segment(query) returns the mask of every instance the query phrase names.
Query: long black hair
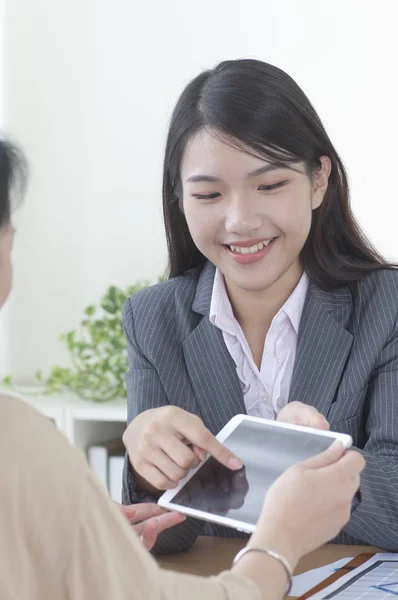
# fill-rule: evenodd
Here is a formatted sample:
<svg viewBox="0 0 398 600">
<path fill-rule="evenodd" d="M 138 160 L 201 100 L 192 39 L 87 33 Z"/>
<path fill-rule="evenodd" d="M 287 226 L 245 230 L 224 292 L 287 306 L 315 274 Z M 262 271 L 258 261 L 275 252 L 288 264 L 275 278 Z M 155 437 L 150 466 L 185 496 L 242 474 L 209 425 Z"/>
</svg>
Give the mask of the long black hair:
<svg viewBox="0 0 398 600">
<path fill-rule="evenodd" d="M 0 138 L 0 228 L 9 223 L 13 209 L 14 209 L 23 196 L 27 178 L 27 165 L 26 160 L 22 152 L 15 146 L 6 140 Z"/>
<path fill-rule="evenodd" d="M 301 254 L 302 263 L 310 279 L 322 289 L 332 289 L 354 282 L 373 270 L 391 267 L 373 247 L 360 228 L 350 208 L 348 183 L 345 168 L 310 101 L 292 78 L 279 68 L 260 61 L 246 59 L 221 62 L 215 69 L 203 72 L 188 84 L 179 99 L 171 117 L 165 152 L 163 178 L 163 211 L 169 258 L 168 277 L 180 275 L 193 268 L 202 266 L 206 259 L 194 244 L 179 202 L 181 192 L 180 165 L 186 144 L 193 135 L 203 128 L 210 129 L 229 143 L 241 149 L 248 149 L 257 155 L 281 166 L 287 166 L 296 161 L 304 162 L 309 175 L 321 166 L 320 157 L 326 154 L 332 162 L 327 191 L 320 207 L 313 211 L 310 232 Z"/>
</svg>

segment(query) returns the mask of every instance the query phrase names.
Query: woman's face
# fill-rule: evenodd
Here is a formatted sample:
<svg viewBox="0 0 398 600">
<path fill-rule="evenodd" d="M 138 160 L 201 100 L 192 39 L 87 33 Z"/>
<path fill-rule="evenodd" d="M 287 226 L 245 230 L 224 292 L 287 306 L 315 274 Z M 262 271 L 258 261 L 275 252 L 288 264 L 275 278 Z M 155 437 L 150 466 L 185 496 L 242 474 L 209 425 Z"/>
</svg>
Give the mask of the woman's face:
<svg viewBox="0 0 398 600">
<path fill-rule="evenodd" d="M 8 223 L 0 228 L 0 308 L 4 304 L 10 292 L 11 286 L 12 276 L 11 253 L 14 235 L 12 224 Z"/>
<path fill-rule="evenodd" d="M 330 170 L 330 160 L 326 157 L 321 158 L 322 167 L 312 180 L 307 174 L 304 163 L 293 164 L 295 170 L 277 167 L 268 162 L 224 143 L 203 129 L 188 142 L 181 162 L 182 206 L 192 238 L 199 250 L 223 273 L 229 290 L 264 291 L 293 272 L 301 273 L 299 256 L 309 233 L 313 210 L 320 206 L 327 188 L 327 181 Z"/>
</svg>

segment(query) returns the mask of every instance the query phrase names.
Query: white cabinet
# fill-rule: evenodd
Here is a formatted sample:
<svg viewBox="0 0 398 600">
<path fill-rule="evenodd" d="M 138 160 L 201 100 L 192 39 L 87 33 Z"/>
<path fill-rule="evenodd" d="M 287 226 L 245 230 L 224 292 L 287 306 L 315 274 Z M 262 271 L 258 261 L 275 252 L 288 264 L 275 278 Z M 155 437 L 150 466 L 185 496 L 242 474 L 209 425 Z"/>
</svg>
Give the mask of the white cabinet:
<svg viewBox="0 0 398 600">
<path fill-rule="evenodd" d="M 54 396 L 39 395 L 33 392 L 32 388 L 21 388 L 21 391 L 11 393 L 22 399 L 53 420 L 59 429 L 63 431 L 74 445 L 86 451 L 88 446 L 116 438 L 122 435 L 126 427 L 127 415 L 126 400 L 117 400 L 106 403 L 100 403 L 87 401 L 65 394 Z"/>
</svg>

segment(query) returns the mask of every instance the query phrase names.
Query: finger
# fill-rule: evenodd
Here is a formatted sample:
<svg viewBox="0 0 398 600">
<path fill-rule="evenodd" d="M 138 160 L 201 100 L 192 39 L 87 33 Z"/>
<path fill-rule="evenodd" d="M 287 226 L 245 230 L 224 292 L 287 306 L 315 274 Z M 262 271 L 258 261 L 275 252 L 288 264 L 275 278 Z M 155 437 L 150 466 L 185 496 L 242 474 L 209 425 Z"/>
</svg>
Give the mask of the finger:
<svg viewBox="0 0 398 600">
<path fill-rule="evenodd" d="M 129 522 L 131 522 L 135 515 L 135 505 L 131 505 L 125 506 L 115 501 L 115 503 L 124 516 L 126 517 Z"/>
<path fill-rule="evenodd" d="M 139 503 L 139 504 L 124 506 L 120 506 L 122 512 L 126 517 L 130 523 L 135 523 L 141 521 L 164 514 L 166 511 L 158 505 L 154 503 Z"/>
<path fill-rule="evenodd" d="M 354 496 L 357 492 L 360 487 L 360 475 L 358 474 L 351 480 L 352 490 L 352 496 Z"/>
<path fill-rule="evenodd" d="M 192 450 L 199 461 L 200 462 L 204 462 L 207 456 L 207 454 L 205 451 L 198 447 L 194 445 L 192 446 Z"/>
<path fill-rule="evenodd" d="M 186 519 L 185 515 L 175 512 L 166 512 L 157 518 L 157 532 L 159 533 L 182 522 Z"/>
<path fill-rule="evenodd" d="M 134 527 L 142 542 L 147 550 L 151 550 L 155 543 L 158 535 L 157 530 L 156 518 L 146 522 L 140 525 Z"/>
<path fill-rule="evenodd" d="M 323 415 L 319 414 L 313 417 L 312 424 L 308 424 L 307 426 L 310 427 L 317 429 L 324 430 L 329 430 L 330 428 L 329 422 L 327 420 Z"/>
<path fill-rule="evenodd" d="M 155 466 L 152 464 L 148 463 L 143 465 L 140 469 L 135 469 L 137 473 L 143 477 L 146 481 L 160 491 L 176 488 L 176 483 L 168 478 L 168 477 Z"/>
<path fill-rule="evenodd" d="M 145 535 L 146 531 L 151 530 L 154 526 L 157 533 L 159 533 L 175 525 L 184 521 L 186 517 L 182 514 L 174 511 L 172 512 L 165 512 L 161 515 L 156 517 L 151 518 L 135 525 L 133 527 L 135 531 L 138 535 Z"/>
<path fill-rule="evenodd" d="M 340 460 L 333 465 L 331 465 L 330 471 L 338 471 L 340 477 L 346 477 L 350 479 L 354 479 L 354 478 L 361 473 L 365 466 L 365 461 L 362 455 L 358 452 L 354 450 L 350 450 L 343 455 Z"/>
<path fill-rule="evenodd" d="M 147 549 L 151 549 L 155 542 L 159 533 L 184 521 L 186 517 L 180 513 L 170 512 L 157 517 L 154 517 L 148 520 L 134 526 L 135 533 L 137 533 Z"/>
<path fill-rule="evenodd" d="M 287 422 L 287 423 L 315 429 L 326 430 L 330 430 L 330 425 L 323 415 L 318 414 L 306 415 L 298 415 L 295 417 L 290 417 L 285 421 L 281 418 L 281 422 Z"/>
<path fill-rule="evenodd" d="M 190 442 L 184 437 L 182 437 L 180 441 L 181 441 L 192 451 L 199 462 L 203 462 L 205 459 L 207 455 L 207 453 L 196 446 Z"/>
<path fill-rule="evenodd" d="M 187 473 L 189 469 L 184 469 L 180 468 L 168 454 L 164 452 L 162 448 L 157 446 L 152 448 L 145 459 L 152 464 L 169 480 L 175 484 L 179 482 Z"/>
<path fill-rule="evenodd" d="M 243 464 L 241 460 L 215 438 L 213 434 L 204 426 L 200 419 L 191 414 L 192 419 L 185 419 L 182 425 L 182 434 L 194 444 L 214 457 L 220 463 L 232 470 L 236 470 L 242 468 Z"/>
<path fill-rule="evenodd" d="M 340 502 L 343 505 L 348 505 L 348 508 L 351 512 L 352 506 L 352 502 L 360 486 L 360 476 L 356 475 L 355 477 L 348 479 L 343 478 L 338 479 L 334 490 L 337 494 Z M 328 474 L 327 477 L 331 477 Z"/>
<path fill-rule="evenodd" d="M 308 427 L 324 430 L 329 430 L 329 424 L 325 417 L 314 407 L 298 402 L 291 402 L 282 409 L 278 416 L 278 421 Z"/>
<path fill-rule="evenodd" d="M 200 463 L 192 448 L 175 437 L 165 436 L 158 439 L 158 444 L 165 454 L 169 456 L 173 462 L 183 470 L 188 470 L 196 467 Z"/>
<path fill-rule="evenodd" d="M 315 469 L 322 468 L 335 463 L 344 455 L 345 451 L 344 446 L 340 440 L 335 440 L 328 449 L 298 464 L 302 467 L 306 469 Z"/>
</svg>

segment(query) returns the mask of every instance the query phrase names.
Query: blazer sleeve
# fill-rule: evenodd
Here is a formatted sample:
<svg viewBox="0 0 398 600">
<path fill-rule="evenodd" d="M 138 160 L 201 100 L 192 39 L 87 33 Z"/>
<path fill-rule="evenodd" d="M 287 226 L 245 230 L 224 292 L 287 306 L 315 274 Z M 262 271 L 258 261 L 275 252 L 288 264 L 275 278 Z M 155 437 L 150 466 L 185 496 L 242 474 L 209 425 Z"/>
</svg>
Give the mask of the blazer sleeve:
<svg viewBox="0 0 398 600">
<path fill-rule="evenodd" d="M 387 550 L 398 551 L 398 331 L 397 327 L 381 353 L 368 386 L 367 398 L 368 414 L 366 425 L 367 442 L 361 451 L 366 461 L 366 466 L 361 476 L 360 493 L 355 503 L 350 522 L 344 527 L 344 532 L 363 542 L 378 546 Z"/>
<path fill-rule="evenodd" d="M 156 369 L 140 349 L 136 340 L 132 305 L 130 298 L 124 306 L 123 319 L 124 330 L 127 339 L 129 370 L 126 376 L 126 381 L 128 398 L 127 402 L 128 424 L 139 414 L 146 410 L 166 406 L 169 402 Z M 185 551 L 191 547 L 202 532 L 205 523 L 188 517 L 184 522 L 160 534 L 155 545 L 151 551 L 156 554 L 167 554 Z M 122 501 L 125 505 L 143 502 L 157 502 L 156 497 L 147 492 L 142 491 L 138 489 L 135 476 L 126 452 L 123 476 Z"/>
</svg>

